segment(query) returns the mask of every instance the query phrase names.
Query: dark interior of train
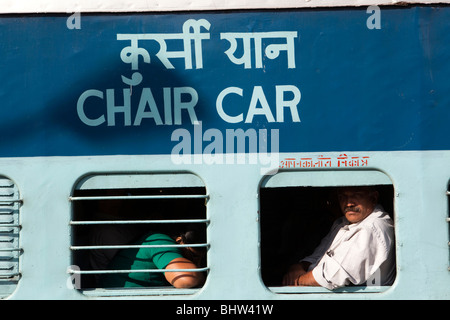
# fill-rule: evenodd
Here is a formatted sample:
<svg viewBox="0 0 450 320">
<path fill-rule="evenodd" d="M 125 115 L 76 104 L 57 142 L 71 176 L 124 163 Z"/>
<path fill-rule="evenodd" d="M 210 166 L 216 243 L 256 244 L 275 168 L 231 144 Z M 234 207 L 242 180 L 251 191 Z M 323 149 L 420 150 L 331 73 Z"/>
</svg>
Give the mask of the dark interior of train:
<svg viewBox="0 0 450 320">
<path fill-rule="evenodd" d="M 108 221 L 133 220 L 137 221 L 150 220 L 173 220 L 206 219 L 206 201 L 202 198 L 181 199 L 173 198 L 169 199 L 155 199 L 99 200 L 84 200 L 74 201 L 72 221 Z M 184 223 L 164 223 L 150 224 L 146 223 L 116 224 L 72 225 L 72 246 L 113 245 L 126 245 L 133 244 L 137 239 L 150 232 L 164 233 L 173 237 L 178 235 L 193 224 Z M 140 196 L 193 195 L 205 195 L 207 190 L 203 187 L 192 187 L 190 188 L 159 188 L 125 189 L 81 190 L 76 190 L 72 196 L 76 197 L 121 196 Z M 109 269 L 105 265 L 94 260 L 93 250 L 73 250 L 72 259 L 72 264 L 76 266 L 81 270 L 90 270 Z M 81 289 L 100 287 L 97 281 L 99 275 L 82 275 L 81 280 Z M 199 223 L 200 227 L 206 232 L 206 223 Z M 202 266 L 206 266 L 206 260 L 202 262 Z"/>
<path fill-rule="evenodd" d="M 334 220 L 342 215 L 337 200 L 335 188 L 329 187 L 282 187 L 278 188 L 261 188 L 260 193 L 261 250 L 261 275 L 265 286 L 281 286 L 281 281 L 289 266 L 312 253 L 322 239 L 328 232 Z M 379 203 L 393 216 L 393 188 L 390 184 L 381 186 L 375 186 L 379 194 Z"/>
</svg>

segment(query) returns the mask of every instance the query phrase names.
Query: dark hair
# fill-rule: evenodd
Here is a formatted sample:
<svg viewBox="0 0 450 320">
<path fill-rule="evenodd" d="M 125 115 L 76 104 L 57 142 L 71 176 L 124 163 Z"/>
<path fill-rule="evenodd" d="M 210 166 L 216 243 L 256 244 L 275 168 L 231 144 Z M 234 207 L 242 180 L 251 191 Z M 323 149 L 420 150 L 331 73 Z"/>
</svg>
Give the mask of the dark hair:
<svg viewBox="0 0 450 320">
<path fill-rule="evenodd" d="M 180 233 L 179 235 L 182 239 L 185 244 L 189 244 L 204 243 L 206 242 L 206 227 L 202 224 L 188 224 Z"/>
<path fill-rule="evenodd" d="M 184 230 L 178 235 L 181 239 L 184 244 L 206 244 L 206 226 L 203 224 L 190 224 L 185 226 Z M 195 261 L 195 256 L 200 259 L 195 263 L 200 267 L 206 266 L 206 255 L 207 247 L 203 246 L 199 246 L 201 247 L 196 247 L 189 251 L 187 256 L 184 257 L 190 260 Z"/>
</svg>

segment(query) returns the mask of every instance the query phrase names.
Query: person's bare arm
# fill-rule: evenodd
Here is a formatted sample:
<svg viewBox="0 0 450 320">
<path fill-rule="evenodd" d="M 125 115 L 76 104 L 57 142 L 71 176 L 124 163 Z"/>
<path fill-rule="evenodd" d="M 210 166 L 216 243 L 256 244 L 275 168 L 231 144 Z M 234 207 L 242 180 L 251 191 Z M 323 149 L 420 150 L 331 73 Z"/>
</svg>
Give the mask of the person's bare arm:
<svg viewBox="0 0 450 320">
<path fill-rule="evenodd" d="M 296 286 L 320 286 L 320 285 L 315 279 L 311 271 L 308 272 L 298 277 L 295 283 Z"/>
<path fill-rule="evenodd" d="M 312 271 L 307 272 L 310 263 L 305 262 L 301 262 L 291 266 L 286 274 L 283 279 L 282 284 L 285 286 L 320 286 L 316 281 L 313 276 Z"/>
<path fill-rule="evenodd" d="M 176 288 L 190 288 L 199 286 L 205 282 L 205 278 L 202 272 L 192 272 L 184 271 L 180 272 L 177 271 L 173 272 L 166 272 L 164 273 L 166 280 Z M 194 269 L 198 267 L 195 264 L 189 260 L 185 258 L 175 258 L 166 266 L 165 270 L 176 269 Z"/>
<path fill-rule="evenodd" d="M 296 285 L 296 282 L 298 278 L 307 272 L 310 263 L 302 262 L 301 263 L 297 263 L 291 266 L 290 267 L 288 271 L 284 276 L 282 281 L 282 285 L 287 286 L 292 286 Z"/>
</svg>

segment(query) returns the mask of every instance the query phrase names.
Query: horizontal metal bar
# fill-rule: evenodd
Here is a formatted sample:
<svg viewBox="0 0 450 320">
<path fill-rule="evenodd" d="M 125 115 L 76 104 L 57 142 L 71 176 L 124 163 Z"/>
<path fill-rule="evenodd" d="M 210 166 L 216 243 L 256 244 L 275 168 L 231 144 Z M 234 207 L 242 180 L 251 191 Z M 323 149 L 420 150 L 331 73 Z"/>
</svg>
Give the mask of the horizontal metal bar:
<svg viewBox="0 0 450 320">
<path fill-rule="evenodd" d="M 210 195 L 145 195 L 141 196 L 94 196 L 74 197 L 70 196 L 69 201 L 92 200 L 135 200 L 158 199 L 208 199 Z"/>
<path fill-rule="evenodd" d="M 2 181 L 4 180 L 0 181 L 0 189 L 5 188 L 12 188 L 14 187 L 14 183 L 11 181 Z"/>
<path fill-rule="evenodd" d="M 11 266 L 9 267 L 0 267 L 0 271 L 0 275 L 2 274 L 1 272 L 4 271 L 10 271 L 14 269 L 15 267 L 16 266 Z"/>
<path fill-rule="evenodd" d="M 0 228 L 20 228 L 23 227 L 19 224 L 0 224 Z"/>
<path fill-rule="evenodd" d="M 125 270 L 75 270 L 71 268 L 70 268 L 66 271 L 70 274 L 107 274 L 130 273 L 154 273 L 177 272 L 202 272 L 207 271 L 210 269 L 207 267 L 203 268 L 189 269 L 147 269 Z"/>
<path fill-rule="evenodd" d="M 189 247 L 192 248 L 209 247 L 209 244 L 205 243 L 206 244 L 186 244 L 180 245 L 182 244 L 164 245 L 114 245 L 92 246 L 70 246 L 71 251 L 72 250 L 83 250 L 104 249 L 125 249 L 146 248 L 185 248 Z"/>
<path fill-rule="evenodd" d="M 446 195 L 450 196 L 450 191 L 448 191 L 447 190 Z"/>
<path fill-rule="evenodd" d="M 12 199 L 6 200 L 8 199 L 2 199 L 1 201 L 0 199 L 0 204 L 11 203 L 23 203 L 23 199 Z"/>
<path fill-rule="evenodd" d="M 0 248 L 0 252 L 11 252 L 18 251 L 22 252 L 24 250 L 21 248 Z"/>
<path fill-rule="evenodd" d="M 177 223 L 208 223 L 211 221 L 207 219 L 185 219 L 183 220 L 106 220 L 84 221 L 72 221 L 71 220 L 70 225 L 94 225 L 115 224 L 154 224 Z"/>
<path fill-rule="evenodd" d="M 0 280 L 10 280 L 10 278 L 17 277 L 17 276 L 21 276 L 21 273 L 19 272 L 14 272 L 16 273 L 12 273 L 0 274 Z"/>
<path fill-rule="evenodd" d="M 450 222 L 450 218 L 448 216 L 446 219 L 447 222 Z"/>
</svg>

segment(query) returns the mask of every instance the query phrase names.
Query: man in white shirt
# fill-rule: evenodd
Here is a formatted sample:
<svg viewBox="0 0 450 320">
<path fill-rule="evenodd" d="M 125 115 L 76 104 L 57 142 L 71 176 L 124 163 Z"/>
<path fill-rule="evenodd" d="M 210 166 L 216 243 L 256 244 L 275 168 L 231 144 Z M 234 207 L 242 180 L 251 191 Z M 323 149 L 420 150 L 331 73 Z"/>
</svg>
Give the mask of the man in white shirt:
<svg viewBox="0 0 450 320">
<path fill-rule="evenodd" d="M 378 203 L 378 192 L 370 187 L 345 187 L 339 189 L 338 194 L 339 204 L 344 216 L 336 220 L 327 236 L 322 241 L 312 254 L 291 267 L 283 279 L 283 285 L 306 286 L 322 286 L 330 290 L 352 284 L 357 285 L 391 285 L 395 278 L 394 228 L 393 222 L 389 216 Z"/>
</svg>

